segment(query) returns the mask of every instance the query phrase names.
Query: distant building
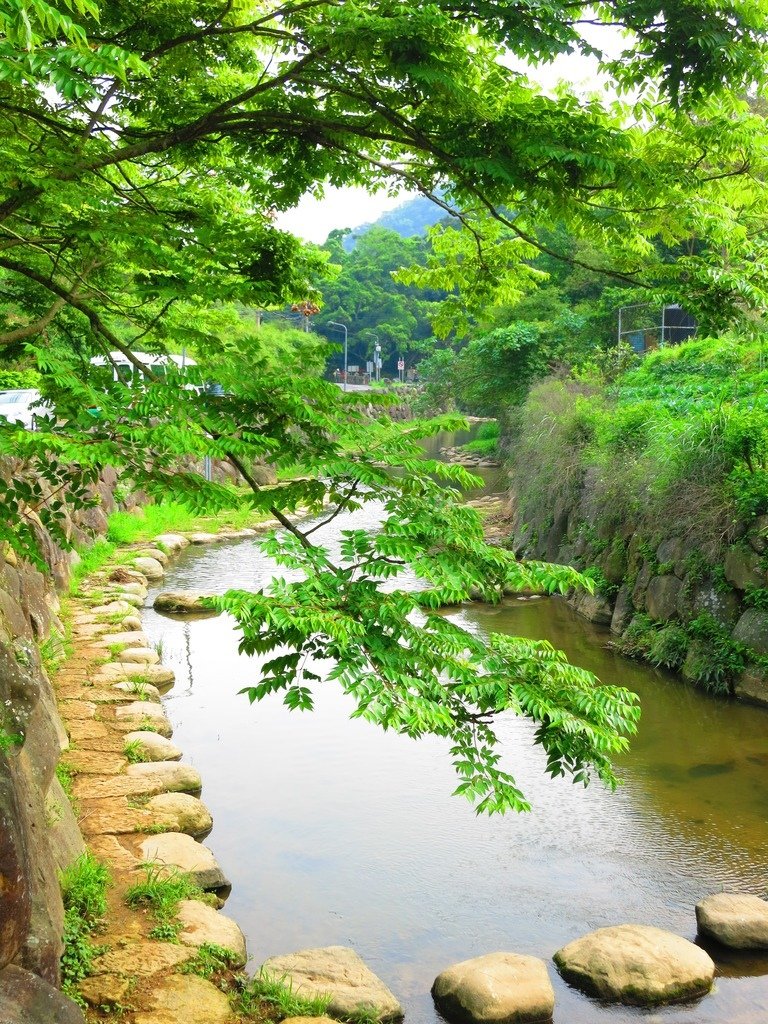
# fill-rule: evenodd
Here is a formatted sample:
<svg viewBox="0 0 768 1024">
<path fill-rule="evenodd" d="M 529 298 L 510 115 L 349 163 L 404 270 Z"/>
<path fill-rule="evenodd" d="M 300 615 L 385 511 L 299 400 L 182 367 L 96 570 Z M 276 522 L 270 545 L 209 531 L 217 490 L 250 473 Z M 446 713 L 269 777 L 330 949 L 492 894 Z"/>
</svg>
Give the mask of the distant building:
<svg viewBox="0 0 768 1024">
<path fill-rule="evenodd" d="M 679 344 L 695 336 L 698 326 L 694 317 L 678 304 L 669 304 L 660 308 L 647 304 L 622 307 L 618 310 L 618 342 L 630 345 L 640 355 L 661 347 Z"/>
</svg>

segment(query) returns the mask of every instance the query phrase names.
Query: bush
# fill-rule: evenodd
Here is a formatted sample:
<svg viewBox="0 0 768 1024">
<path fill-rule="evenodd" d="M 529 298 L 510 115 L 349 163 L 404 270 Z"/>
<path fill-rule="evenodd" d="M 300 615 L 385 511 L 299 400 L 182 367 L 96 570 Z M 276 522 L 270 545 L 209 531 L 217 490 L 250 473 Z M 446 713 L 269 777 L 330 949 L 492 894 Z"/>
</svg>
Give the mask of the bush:
<svg viewBox="0 0 768 1024">
<path fill-rule="evenodd" d="M 727 628 L 718 622 L 709 613 L 704 613 L 688 624 L 688 633 L 693 638 L 686 663 L 686 674 L 697 685 L 714 695 L 726 696 L 730 693 L 732 681 L 745 669 L 747 662 L 747 649 L 741 644 L 733 640 Z"/>
<path fill-rule="evenodd" d="M 109 870 L 91 854 L 86 852 L 59 876 L 65 913 L 64 930 L 64 951 L 61 958 L 62 990 L 80 1002 L 73 989 L 75 984 L 90 974 L 93 960 L 103 949 L 93 943 L 92 937 L 107 909 L 106 890 L 109 883 Z"/>
<path fill-rule="evenodd" d="M 8 370 L 0 369 L 0 391 L 11 390 L 39 389 L 41 378 L 40 374 L 35 370 L 31 369 L 23 370 Z"/>
<path fill-rule="evenodd" d="M 647 656 L 651 663 L 658 667 L 662 667 L 676 671 L 683 667 L 689 647 L 689 635 L 682 626 L 673 623 L 658 629 L 650 639 Z"/>
</svg>

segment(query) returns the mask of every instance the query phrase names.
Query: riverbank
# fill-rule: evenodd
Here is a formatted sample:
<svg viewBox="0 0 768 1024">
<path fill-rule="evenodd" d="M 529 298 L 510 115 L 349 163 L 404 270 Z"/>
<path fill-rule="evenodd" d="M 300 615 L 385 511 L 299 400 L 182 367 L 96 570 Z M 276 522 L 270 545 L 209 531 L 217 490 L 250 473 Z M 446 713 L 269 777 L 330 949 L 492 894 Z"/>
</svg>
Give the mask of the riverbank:
<svg viewBox="0 0 768 1024">
<path fill-rule="evenodd" d="M 214 973 L 221 984 L 227 974 L 233 993 L 237 990 L 234 971 L 246 965 L 245 939 L 235 923 L 218 912 L 229 890 L 229 882 L 211 854 L 200 842 L 213 826 L 210 814 L 200 799 L 201 775 L 181 761 L 182 752 L 171 743 L 172 727 L 162 711 L 159 697 L 173 686 L 175 673 L 163 667 L 141 628 L 140 608 L 146 596 L 148 579 L 161 577 L 169 558 L 190 541 L 168 535 L 153 548 L 125 548 L 81 583 L 79 596 L 69 601 L 72 653 L 56 672 L 55 687 L 58 707 L 71 743 L 62 761 L 61 775 L 71 781 L 71 796 L 90 855 L 108 870 L 109 883 L 103 886 L 103 911 L 90 928 L 69 929 L 64 957 L 64 988 L 87 1007 L 89 1020 L 114 1019 L 114 1013 L 132 1012 L 136 1024 L 166 1020 L 228 1024 L 238 1020 L 225 993 L 209 979 Z"/>
<path fill-rule="evenodd" d="M 758 347 L 728 339 L 698 341 L 648 355 L 642 365 L 610 382 L 552 379 L 534 388 L 520 413 L 520 426 L 512 450 L 512 493 L 516 508 L 514 548 L 523 557 L 540 558 L 592 571 L 597 589 L 595 595 L 574 595 L 574 607 L 592 621 L 609 626 L 622 653 L 680 673 L 685 680 L 717 696 L 728 696 L 768 705 L 768 473 L 764 458 L 766 376 Z"/>
</svg>

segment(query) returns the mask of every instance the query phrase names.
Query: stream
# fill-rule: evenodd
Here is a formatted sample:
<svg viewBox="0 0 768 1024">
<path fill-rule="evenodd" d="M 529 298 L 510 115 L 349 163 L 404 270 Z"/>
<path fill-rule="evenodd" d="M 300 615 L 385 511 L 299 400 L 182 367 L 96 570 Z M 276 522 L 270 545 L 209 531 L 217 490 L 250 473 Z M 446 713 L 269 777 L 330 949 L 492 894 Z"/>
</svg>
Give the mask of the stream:
<svg viewBox="0 0 768 1024">
<path fill-rule="evenodd" d="M 510 950 L 550 959 L 556 948 L 594 928 L 621 923 L 649 923 L 695 939 L 694 904 L 705 895 L 725 889 L 765 895 L 768 878 L 768 713 L 759 708 L 712 700 L 663 673 L 623 658 L 606 647 L 609 633 L 578 618 L 561 599 L 508 599 L 498 606 L 466 605 L 449 614 L 468 629 L 546 638 L 605 682 L 626 685 L 641 695 L 643 714 L 639 734 L 618 766 L 623 785 L 613 794 L 594 784 L 587 789 L 544 775 L 545 758 L 531 743 L 532 727 L 510 716 L 498 723 L 507 765 L 534 806 L 531 814 L 479 819 L 467 801 L 450 795 L 456 783 L 443 740 L 429 738 L 416 742 L 349 718 L 353 703 L 332 686 L 318 688 L 314 713 L 290 712 L 277 696 L 253 707 L 238 691 L 258 679 L 258 662 L 239 655 L 233 623 L 226 617 L 182 621 L 144 610 L 145 631 L 152 643 L 162 640 L 162 662 L 176 671 L 177 684 L 164 701 L 177 744 L 204 779 L 203 799 L 215 819 L 207 842 L 234 885 L 226 910 L 244 930 L 255 968 L 266 957 L 311 946 L 351 945 L 399 997 L 412 1024 L 439 1021 L 428 991 L 436 974 L 451 964 L 489 951 Z M 555 1024 L 654 1022 L 673 1024 L 755 1024 L 768 1020 L 768 956 L 710 950 L 718 965 L 716 988 L 700 1002 L 647 1011 L 599 1004 L 566 985 L 549 964 L 556 995 Z M 159 590 L 261 587 L 275 571 L 252 540 L 187 548 L 149 596 L 149 605 Z M 337 519 L 317 537 L 332 546 L 342 528 L 376 527 L 378 509 L 372 506 Z M 489 468 L 485 487 L 498 488 L 502 474 Z"/>
</svg>

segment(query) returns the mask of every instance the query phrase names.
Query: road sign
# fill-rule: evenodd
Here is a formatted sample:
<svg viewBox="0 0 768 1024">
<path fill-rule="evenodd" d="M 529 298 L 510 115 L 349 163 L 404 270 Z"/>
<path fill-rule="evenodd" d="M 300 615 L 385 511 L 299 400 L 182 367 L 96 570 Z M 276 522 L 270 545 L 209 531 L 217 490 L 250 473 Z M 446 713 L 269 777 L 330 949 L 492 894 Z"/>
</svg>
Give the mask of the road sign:
<svg viewBox="0 0 768 1024">
<path fill-rule="evenodd" d="M 401 371 L 405 369 L 405 364 L 404 359 L 399 359 L 397 363 L 397 367 L 398 371 Z"/>
</svg>

